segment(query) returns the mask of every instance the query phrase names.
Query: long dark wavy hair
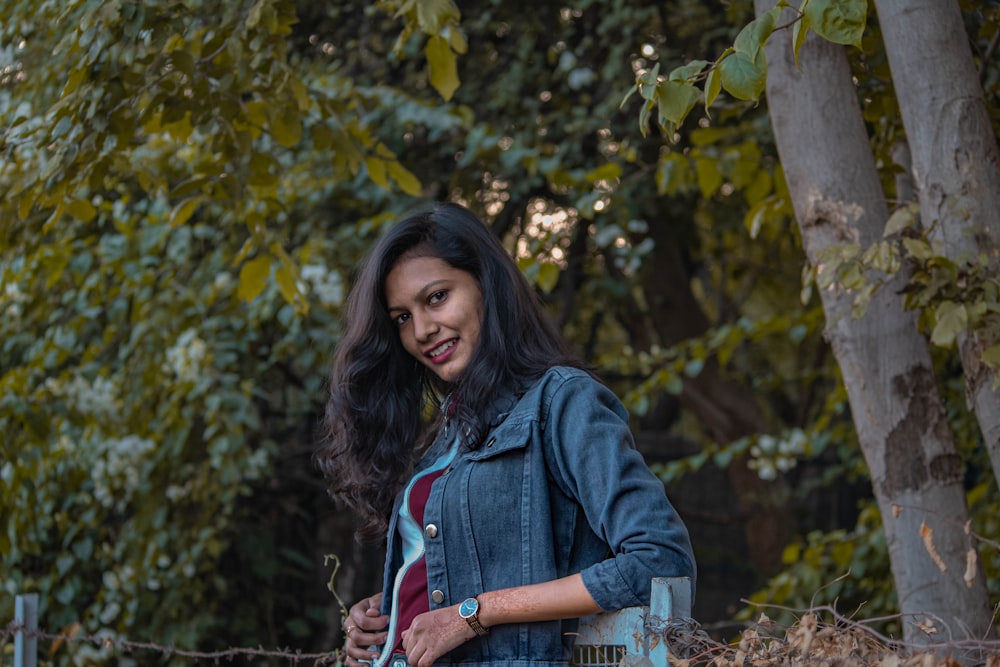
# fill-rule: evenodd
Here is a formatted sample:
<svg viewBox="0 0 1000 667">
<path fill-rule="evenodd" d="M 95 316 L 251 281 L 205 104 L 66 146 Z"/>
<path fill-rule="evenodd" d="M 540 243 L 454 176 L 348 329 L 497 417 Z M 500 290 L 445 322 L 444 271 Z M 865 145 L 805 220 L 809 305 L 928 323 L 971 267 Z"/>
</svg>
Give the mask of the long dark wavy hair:
<svg viewBox="0 0 1000 667">
<path fill-rule="evenodd" d="M 569 350 L 544 312 L 536 294 L 494 234 L 470 211 L 454 203 L 442 203 L 404 218 L 389 229 L 363 263 L 347 301 L 345 333 L 336 350 L 325 413 L 323 441 L 315 457 L 333 497 L 345 501 L 359 512 L 363 521 L 357 535 L 362 541 L 383 538 L 394 498 L 414 464 L 427 426 L 425 404 L 450 392 L 455 398 L 449 418 L 468 435 L 466 447 L 477 447 L 487 429 L 480 416 L 498 396 L 523 389 L 554 365 L 584 366 Z M 385 290 L 386 277 L 402 256 L 434 256 L 476 278 L 482 294 L 482 318 L 479 342 L 467 368 L 454 383 L 445 383 L 404 349 L 397 326 L 389 316 Z"/>
</svg>

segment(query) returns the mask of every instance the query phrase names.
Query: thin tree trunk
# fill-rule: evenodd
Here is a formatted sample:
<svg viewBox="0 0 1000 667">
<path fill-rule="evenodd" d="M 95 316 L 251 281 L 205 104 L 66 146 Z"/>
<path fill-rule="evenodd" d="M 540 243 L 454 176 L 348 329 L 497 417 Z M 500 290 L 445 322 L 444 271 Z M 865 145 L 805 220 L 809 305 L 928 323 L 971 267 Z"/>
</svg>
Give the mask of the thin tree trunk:
<svg viewBox="0 0 1000 667">
<path fill-rule="evenodd" d="M 1000 156 L 958 4 L 955 0 L 876 0 L 882 33 L 910 149 L 923 224 L 932 230 L 932 238 L 942 242 L 945 256 L 959 264 L 987 260 L 992 277 L 1000 271 Z M 965 375 L 967 396 L 981 428 L 996 478 L 1000 484 L 1000 392 L 992 388 L 1000 373 L 981 364 L 984 342 L 974 335 L 962 334 L 958 341 Z"/>
<path fill-rule="evenodd" d="M 985 582 L 980 573 L 968 583 L 963 579 L 970 542 L 962 529 L 969 516 L 962 484 L 961 465 L 934 377 L 927 343 L 917 330 L 915 313 L 905 310 L 899 289 L 907 278 L 902 271 L 876 292 L 864 317 L 852 319 L 853 295 L 836 285 L 820 292 L 827 321 L 826 332 L 844 379 L 859 440 L 871 474 L 873 490 L 881 512 L 893 575 L 904 618 L 904 636 L 913 641 L 983 635 L 990 615 Z M 800 52 L 801 70 L 794 64 L 789 29 L 774 33 L 765 49 L 768 59 L 767 100 L 780 156 L 809 261 L 818 267 L 822 250 L 831 245 L 855 242 L 865 248 L 880 239 L 888 212 L 843 48 L 811 36 Z M 930 636 L 917 629 L 917 621 L 933 621 L 940 634 Z M 758 14 L 775 6 L 774 0 L 755 0 Z M 922 542 L 922 534 L 932 536 L 933 552 Z"/>
</svg>

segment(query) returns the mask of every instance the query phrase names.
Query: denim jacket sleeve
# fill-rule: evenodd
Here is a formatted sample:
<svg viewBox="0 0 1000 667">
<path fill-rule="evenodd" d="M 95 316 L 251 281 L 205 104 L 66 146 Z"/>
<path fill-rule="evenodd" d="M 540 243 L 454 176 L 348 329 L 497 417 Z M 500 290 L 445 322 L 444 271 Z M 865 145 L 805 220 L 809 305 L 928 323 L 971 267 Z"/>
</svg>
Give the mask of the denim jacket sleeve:
<svg viewBox="0 0 1000 667">
<path fill-rule="evenodd" d="M 649 469 L 634 445 L 624 406 L 608 388 L 583 372 L 563 374 L 563 383 L 553 383 L 543 410 L 547 465 L 553 482 L 565 494 L 578 502 L 592 531 L 610 546 L 611 556 L 582 570 L 583 582 L 596 603 L 607 612 L 628 606 L 649 604 L 651 578 L 673 576 L 695 577 L 695 563 L 687 529 L 667 498 L 662 483 Z"/>
</svg>

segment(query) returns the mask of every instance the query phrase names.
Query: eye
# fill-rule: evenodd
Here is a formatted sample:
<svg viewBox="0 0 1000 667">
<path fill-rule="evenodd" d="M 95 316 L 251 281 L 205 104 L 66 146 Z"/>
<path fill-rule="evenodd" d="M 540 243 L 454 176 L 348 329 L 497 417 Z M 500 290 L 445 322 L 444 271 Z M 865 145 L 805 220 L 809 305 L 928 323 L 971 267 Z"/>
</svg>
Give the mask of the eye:
<svg viewBox="0 0 1000 667">
<path fill-rule="evenodd" d="M 429 295 L 428 299 L 428 303 L 432 305 L 442 302 L 446 298 L 447 294 L 447 290 L 439 290 Z"/>
<path fill-rule="evenodd" d="M 398 326 L 402 326 L 410 317 L 409 313 L 401 313 L 393 318 L 393 322 Z"/>
</svg>

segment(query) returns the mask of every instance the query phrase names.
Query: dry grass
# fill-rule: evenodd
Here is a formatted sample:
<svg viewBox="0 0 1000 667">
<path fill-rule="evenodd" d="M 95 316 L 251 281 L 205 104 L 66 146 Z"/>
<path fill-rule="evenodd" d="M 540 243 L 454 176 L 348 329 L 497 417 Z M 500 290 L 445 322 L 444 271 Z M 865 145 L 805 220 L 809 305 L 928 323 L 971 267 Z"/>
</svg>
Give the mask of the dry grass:
<svg viewBox="0 0 1000 667">
<path fill-rule="evenodd" d="M 942 636 L 938 628 L 946 627 L 944 623 L 926 616 L 911 620 L 915 630 L 916 639 L 898 640 L 879 633 L 872 627 L 888 620 L 905 620 L 900 617 L 872 619 L 861 621 L 846 618 L 830 606 L 794 613 L 798 621 L 789 627 L 780 627 L 764 614 L 753 624 L 742 632 L 737 643 L 726 644 L 713 640 L 693 622 L 672 622 L 663 636 L 671 650 L 669 659 L 672 667 L 791 667 L 806 666 L 853 667 L 968 667 L 976 665 L 1000 667 L 1000 641 L 991 639 L 959 639 Z"/>
</svg>

